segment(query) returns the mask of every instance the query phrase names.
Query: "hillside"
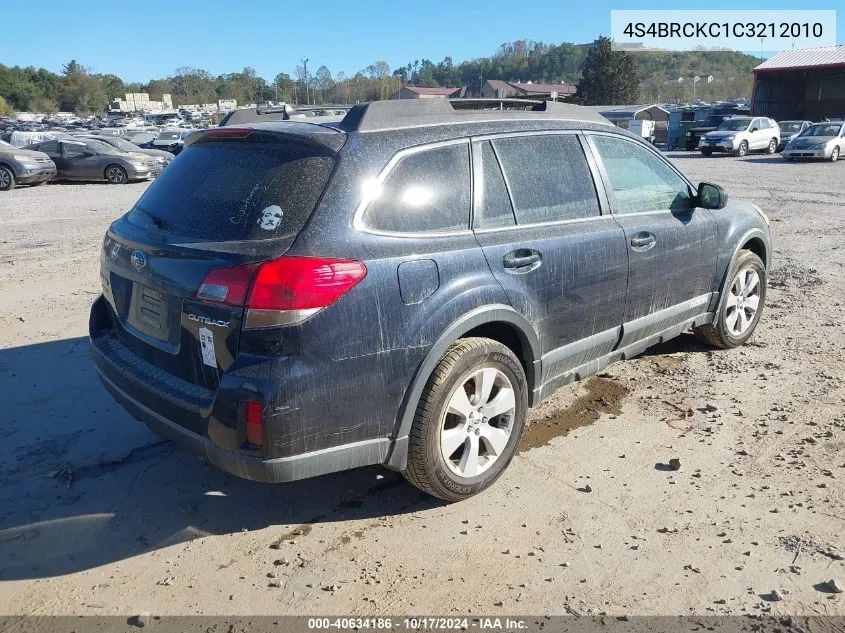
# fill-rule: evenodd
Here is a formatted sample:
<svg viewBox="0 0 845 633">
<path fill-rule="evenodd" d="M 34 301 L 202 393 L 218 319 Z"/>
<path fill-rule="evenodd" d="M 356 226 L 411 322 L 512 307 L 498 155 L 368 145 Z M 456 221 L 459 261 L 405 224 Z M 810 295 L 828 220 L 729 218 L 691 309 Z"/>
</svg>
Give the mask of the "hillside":
<svg viewBox="0 0 845 633">
<path fill-rule="evenodd" d="M 185 67 L 177 69 L 171 77 L 154 79 L 146 83 L 128 83 L 114 75 L 94 74 L 72 59 L 59 74 L 43 69 L 0 66 L 0 111 L 5 99 L 7 110 L 52 112 L 60 109 L 81 112 L 103 112 L 109 101 L 128 92 L 149 92 L 152 99 L 160 99 L 162 93 L 172 93 L 174 105 L 212 102 L 224 98 L 236 99 L 241 103 L 269 100 L 281 100 L 293 103 L 342 103 L 387 98 L 404 84 L 427 86 L 479 86 L 486 78 L 512 81 L 559 82 L 577 84 L 590 45 L 565 43 L 554 45 L 526 40 L 500 45 L 493 55 L 456 63 L 449 56 L 436 63 L 427 59 L 415 60 L 392 71 L 385 61 L 378 61 L 352 75 L 333 73 L 325 66 L 307 69 L 299 66 L 292 75 L 281 71 L 270 81 L 256 75 L 255 69 L 247 67 L 241 71 L 214 76 L 204 70 Z M 640 101 L 671 101 L 692 99 L 692 76 L 697 75 L 703 78 L 696 86 L 696 97 L 707 100 L 750 97 L 753 68 L 760 60 L 738 52 L 679 52 L 640 52 L 632 54 L 640 81 Z"/>
</svg>

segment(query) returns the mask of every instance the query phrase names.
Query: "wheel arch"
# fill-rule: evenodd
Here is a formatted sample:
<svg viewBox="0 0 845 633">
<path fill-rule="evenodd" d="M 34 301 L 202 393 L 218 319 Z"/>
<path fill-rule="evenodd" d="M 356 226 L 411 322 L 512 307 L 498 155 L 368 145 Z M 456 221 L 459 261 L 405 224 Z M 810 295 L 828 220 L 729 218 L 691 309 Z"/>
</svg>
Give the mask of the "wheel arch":
<svg viewBox="0 0 845 633">
<path fill-rule="evenodd" d="M 542 378 L 541 367 L 542 355 L 538 337 L 530 323 L 510 306 L 502 304 L 481 307 L 464 315 L 445 330 L 430 348 L 425 358 L 417 369 L 406 392 L 399 410 L 391 438 L 391 446 L 384 466 L 396 470 L 403 470 L 407 462 L 408 437 L 421 394 L 430 376 L 450 345 L 459 339 L 470 336 L 485 337 L 495 340 L 512 350 L 520 361 L 525 371 L 530 406 L 537 404 L 531 400 Z"/>
<path fill-rule="evenodd" d="M 768 246 L 760 235 L 756 235 L 743 238 L 742 244 L 736 252 L 733 259 L 735 259 L 740 250 L 749 250 L 757 255 L 768 269 L 769 268 L 768 251 Z"/>
<path fill-rule="evenodd" d="M 771 262 L 771 246 L 768 236 L 759 228 L 753 228 L 746 231 L 736 243 L 737 244 L 733 251 L 725 269 L 719 285 L 718 302 L 714 308 L 717 312 L 721 307 L 726 285 L 729 281 L 728 278 L 736 260 L 742 250 L 749 250 L 757 255 L 763 263 L 768 272 Z"/>
</svg>

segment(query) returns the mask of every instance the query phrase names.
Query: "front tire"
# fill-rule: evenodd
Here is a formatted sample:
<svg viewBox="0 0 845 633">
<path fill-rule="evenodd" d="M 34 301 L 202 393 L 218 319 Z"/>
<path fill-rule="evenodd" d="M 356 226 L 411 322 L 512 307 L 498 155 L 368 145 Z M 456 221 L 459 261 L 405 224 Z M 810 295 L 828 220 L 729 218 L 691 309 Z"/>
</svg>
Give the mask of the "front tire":
<svg viewBox="0 0 845 633">
<path fill-rule="evenodd" d="M 752 335 L 759 321 L 765 301 L 767 280 L 767 272 L 761 259 L 754 253 L 748 250 L 741 250 L 728 276 L 728 282 L 723 290 L 714 323 L 701 326 L 694 329 L 695 335 L 701 340 L 719 349 L 729 349 L 744 344 Z"/>
<path fill-rule="evenodd" d="M 838 147 L 835 147 L 832 151 L 830 159 L 831 162 L 835 162 L 839 159 L 840 151 Z"/>
<path fill-rule="evenodd" d="M 15 188 L 16 184 L 14 173 L 6 167 L 0 166 L 0 191 L 9 191 Z"/>
<path fill-rule="evenodd" d="M 741 141 L 741 142 L 738 148 L 735 152 L 735 156 L 740 157 L 744 157 L 748 152 L 748 145 L 747 141 Z"/>
<path fill-rule="evenodd" d="M 105 179 L 111 184 L 125 184 L 128 180 L 128 176 L 126 170 L 122 167 L 118 165 L 109 165 L 105 171 Z"/>
<path fill-rule="evenodd" d="M 483 338 L 459 339 L 449 347 L 430 377 L 420 398 L 409 439 L 408 462 L 403 474 L 414 486 L 435 497 L 448 501 L 459 501 L 477 494 L 495 482 L 513 458 L 524 428 L 528 409 L 527 383 L 522 365 L 510 349 L 494 340 Z"/>
<path fill-rule="evenodd" d="M 772 138 L 767 148 L 767 153 L 769 154 L 773 154 L 777 152 L 777 148 L 778 144 L 776 139 Z"/>
</svg>

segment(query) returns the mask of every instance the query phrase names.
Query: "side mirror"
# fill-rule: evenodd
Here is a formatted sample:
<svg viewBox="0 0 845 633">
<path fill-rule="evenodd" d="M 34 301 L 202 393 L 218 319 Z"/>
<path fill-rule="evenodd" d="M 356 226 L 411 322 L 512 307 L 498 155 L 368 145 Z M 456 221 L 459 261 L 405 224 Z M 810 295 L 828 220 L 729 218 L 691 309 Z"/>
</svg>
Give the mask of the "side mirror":
<svg viewBox="0 0 845 633">
<path fill-rule="evenodd" d="M 751 127 L 750 130 L 751 133 L 758 131 L 758 128 L 756 127 Z"/>
<path fill-rule="evenodd" d="M 726 206 L 728 199 L 728 195 L 725 189 L 718 185 L 702 182 L 698 186 L 697 198 L 698 206 L 702 208 L 711 209 L 720 209 Z"/>
</svg>

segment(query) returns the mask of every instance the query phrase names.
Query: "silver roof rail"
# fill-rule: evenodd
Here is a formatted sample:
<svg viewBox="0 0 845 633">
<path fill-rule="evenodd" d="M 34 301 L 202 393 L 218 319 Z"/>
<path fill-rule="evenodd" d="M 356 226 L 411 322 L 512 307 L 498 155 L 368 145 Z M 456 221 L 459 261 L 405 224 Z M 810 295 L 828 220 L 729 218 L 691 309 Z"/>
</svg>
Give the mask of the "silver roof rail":
<svg viewBox="0 0 845 633">
<path fill-rule="evenodd" d="M 566 103 L 524 99 L 457 99 L 453 100 L 435 98 L 431 99 L 416 99 L 376 101 L 353 106 L 337 127 L 346 131 L 369 132 L 427 126 L 479 122 L 514 120 L 563 120 L 595 123 L 609 125 L 609 121 L 598 113 L 584 107 Z"/>
</svg>

